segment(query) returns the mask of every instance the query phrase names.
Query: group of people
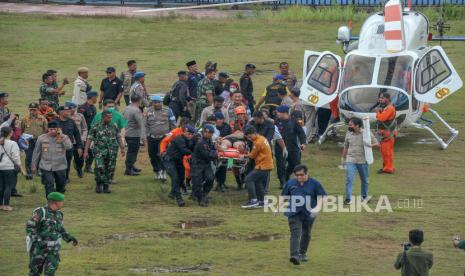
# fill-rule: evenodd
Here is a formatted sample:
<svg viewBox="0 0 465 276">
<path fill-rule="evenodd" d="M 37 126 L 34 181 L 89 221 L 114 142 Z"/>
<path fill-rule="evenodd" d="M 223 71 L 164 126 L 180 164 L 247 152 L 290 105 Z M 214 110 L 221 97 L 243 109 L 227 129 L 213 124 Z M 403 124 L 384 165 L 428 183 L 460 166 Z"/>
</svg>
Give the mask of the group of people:
<svg viewBox="0 0 465 276">
<path fill-rule="evenodd" d="M 232 170 L 238 190 L 247 188 L 248 198 L 242 208 L 259 208 L 265 206 L 265 196 L 269 189 L 271 171 L 275 168 L 282 195 L 298 195 L 325 196 L 326 192 L 321 184 L 308 176 L 308 168 L 301 164 L 302 152 L 324 132 L 329 122 L 337 120 L 337 111 L 324 108 L 317 109 L 300 99 L 300 87 L 287 62 L 279 63 L 279 70 L 256 102 L 252 77 L 256 69 L 255 64 L 246 64 L 239 81 L 234 81 L 227 72 L 218 72 L 216 63 L 207 61 L 204 72 L 200 72 L 195 60 L 186 63 L 186 69 L 177 73 L 178 79 L 166 95 L 150 95 L 145 84 L 145 73 L 137 69 L 136 60 L 128 60 L 127 69 L 117 78 L 115 67 L 105 69 L 106 76 L 101 82 L 99 93 L 88 83 L 89 69 L 85 67 L 78 68 L 72 91 L 72 100 L 59 104 L 69 82 L 66 77 L 59 83 L 56 69 L 43 74 L 39 100 L 29 104 L 27 115 L 22 119 L 7 108 L 8 93 L 0 93 L 1 146 L 0 151 L 0 194 L 2 201 L 0 209 L 10 212 L 9 197 L 20 195 L 15 189 L 18 172 L 22 171 L 28 180 L 40 175 L 49 204 L 49 208 L 36 210 L 28 226 L 41 227 L 33 224 L 49 213 L 60 219 L 58 202 L 63 201 L 72 164 L 79 179 L 86 173 L 95 175 L 95 193 L 110 193 L 110 185 L 116 182 L 114 175 L 118 154 L 125 158 L 125 176 L 139 176 L 142 170 L 135 165 L 141 146 L 146 146 L 155 180 L 165 181 L 169 175 L 171 182 L 170 196 L 180 208 L 186 205 L 185 195 L 201 206 L 208 207 L 210 194 L 216 180 L 216 190 L 222 192 L 227 189 L 226 180 L 228 168 Z M 390 95 L 384 92 L 380 97 L 380 107 L 377 111 L 380 134 L 384 135 L 380 143 L 373 137 L 371 143 L 364 142 L 361 135 L 362 121 L 351 117 L 343 154 L 347 161 L 346 204 L 350 204 L 355 171 L 359 171 L 362 181 L 362 196 L 368 200 L 368 167 L 363 153 L 364 147 L 381 145 L 385 166 L 379 173 L 393 173 L 392 158 L 394 135 L 395 108 L 390 102 Z M 301 209 L 288 213 L 291 236 L 291 262 L 297 264 L 305 260 L 312 225 L 317 212 L 316 200 L 312 204 L 313 211 Z M 36 259 L 31 257 L 31 275 L 37 275 Z M 20 149 L 26 152 L 24 171 L 21 164 Z M 55 259 L 39 258 L 41 262 L 49 262 L 53 271 Z M 231 159 L 239 160 L 243 167 L 231 166 Z M 59 233 L 67 242 L 74 240 L 64 232 Z M 228 157 L 227 152 L 232 152 L 235 157 Z"/>
</svg>

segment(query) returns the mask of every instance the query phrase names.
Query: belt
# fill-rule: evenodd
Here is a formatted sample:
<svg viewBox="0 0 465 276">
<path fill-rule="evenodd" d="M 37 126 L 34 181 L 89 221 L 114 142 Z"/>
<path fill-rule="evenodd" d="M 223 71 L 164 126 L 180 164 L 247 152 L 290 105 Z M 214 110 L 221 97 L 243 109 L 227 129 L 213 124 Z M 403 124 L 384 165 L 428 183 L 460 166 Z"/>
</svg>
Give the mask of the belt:
<svg viewBox="0 0 465 276">
<path fill-rule="evenodd" d="M 51 247 L 61 244 L 61 239 L 60 239 L 56 241 L 44 241 L 44 242 L 47 246 Z"/>
</svg>

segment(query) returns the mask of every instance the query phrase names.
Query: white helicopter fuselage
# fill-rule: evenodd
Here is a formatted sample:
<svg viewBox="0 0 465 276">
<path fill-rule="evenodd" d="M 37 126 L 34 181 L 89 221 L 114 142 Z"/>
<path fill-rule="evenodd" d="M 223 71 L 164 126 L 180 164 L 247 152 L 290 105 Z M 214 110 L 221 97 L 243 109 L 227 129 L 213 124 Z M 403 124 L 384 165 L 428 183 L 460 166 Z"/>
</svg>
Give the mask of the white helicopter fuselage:
<svg viewBox="0 0 465 276">
<path fill-rule="evenodd" d="M 306 50 L 304 54 L 303 79 L 300 98 L 319 108 L 328 108 L 328 104 L 339 97 L 338 106 L 341 117 L 341 122 L 347 122 L 351 117 L 369 118 L 371 122 L 376 121 L 376 111 L 378 99 L 381 93 L 386 92 L 390 94 L 392 103 L 396 108 L 397 126 L 413 126 L 419 128 L 426 129 L 434 135 L 444 149 L 454 139 L 458 132 L 452 128 L 433 110 L 429 109 L 429 105 L 437 103 L 459 90 L 463 85 L 462 81 L 441 46 L 429 47 L 427 43 L 430 36 L 428 31 L 429 25 L 428 19 L 421 12 L 404 10 L 398 17 L 398 22 L 387 22 L 383 12 L 373 14 L 363 23 L 357 43 L 349 43 L 355 39 L 350 36 L 350 31 L 348 27 L 341 27 L 338 31 L 338 42 L 344 44 L 344 49 L 347 53 L 343 63 L 340 57 L 330 52 L 318 52 Z M 418 122 L 425 110 L 430 110 L 440 121 L 448 127 L 453 137 L 445 142 L 427 126 Z M 390 32 L 391 28 L 397 28 L 402 31 L 402 39 L 395 41 L 401 49 L 394 51 L 388 49 L 392 46 L 392 40 Z"/>
</svg>

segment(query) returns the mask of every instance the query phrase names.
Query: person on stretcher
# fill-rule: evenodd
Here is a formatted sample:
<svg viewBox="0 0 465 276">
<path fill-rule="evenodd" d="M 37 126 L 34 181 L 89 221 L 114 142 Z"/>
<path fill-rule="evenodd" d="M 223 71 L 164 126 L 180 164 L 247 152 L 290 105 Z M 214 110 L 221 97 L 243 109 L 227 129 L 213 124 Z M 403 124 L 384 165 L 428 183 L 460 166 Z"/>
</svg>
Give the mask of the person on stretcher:
<svg viewBox="0 0 465 276">
<path fill-rule="evenodd" d="M 230 123 L 232 132 L 232 134 L 226 136 L 218 139 L 216 143 L 219 143 L 219 149 L 222 151 L 232 148 L 237 149 L 241 153 L 245 153 L 246 146 L 244 134 L 243 129 L 248 121 L 246 110 L 243 106 L 235 107 L 235 112 L 237 119 Z"/>
</svg>

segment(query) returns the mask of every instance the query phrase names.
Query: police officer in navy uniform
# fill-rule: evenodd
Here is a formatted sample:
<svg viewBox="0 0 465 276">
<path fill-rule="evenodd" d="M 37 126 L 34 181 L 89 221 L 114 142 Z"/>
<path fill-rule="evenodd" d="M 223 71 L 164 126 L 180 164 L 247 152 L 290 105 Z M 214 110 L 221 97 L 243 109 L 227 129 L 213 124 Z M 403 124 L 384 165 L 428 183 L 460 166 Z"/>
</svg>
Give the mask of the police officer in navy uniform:
<svg viewBox="0 0 465 276">
<path fill-rule="evenodd" d="M 83 146 L 80 133 L 74 121 L 70 118 L 71 108 L 68 106 L 61 106 L 57 109 L 59 117 L 57 121 L 59 126 L 58 126 L 61 130 L 63 134 L 68 136 L 73 144 L 73 147 L 77 150 L 79 158 L 82 158 L 83 150 Z M 73 149 L 67 149 L 66 152 L 67 165 L 66 174 L 66 183 L 69 183 L 69 175 L 71 163 L 73 156 Z"/>
<path fill-rule="evenodd" d="M 289 106 L 282 105 L 277 108 L 277 119 L 275 123 L 284 141 L 288 153 L 287 158 L 281 158 L 284 154 L 280 151 L 281 147 L 275 147 L 275 151 L 277 167 L 277 173 L 280 184 L 280 189 L 288 181 L 295 167 L 301 163 L 301 151 L 305 150 L 306 136 L 304 130 L 296 120 L 289 115 Z"/>
<path fill-rule="evenodd" d="M 194 127 L 188 124 L 184 129 L 183 134 L 176 137 L 172 140 L 162 158 L 164 167 L 171 179 L 171 189 L 169 197 L 176 199 L 176 202 L 179 207 L 185 206 L 185 202 L 182 197 L 181 191 L 181 187 L 184 181 L 185 172 L 183 164 L 183 157 L 186 155 L 191 155 L 193 147 L 192 139 L 196 131 Z"/>
<path fill-rule="evenodd" d="M 244 98 L 247 102 L 247 104 L 252 114 L 254 111 L 254 106 L 255 102 L 253 94 L 254 90 L 252 81 L 251 76 L 255 73 L 256 67 L 254 64 L 246 64 L 244 73 L 241 75 L 240 80 L 240 89 L 242 94 Z"/>
<path fill-rule="evenodd" d="M 214 177 L 214 172 L 212 167 L 212 163 L 217 157 L 217 152 L 211 138 L 215 130 L 214 126 L 210 124 L 205 124 L 203 127 L 202 136 L 196 144 L 190 161 L 191 163 L 191 175 L 193 187 L 192 188 L 192 198 L 198 201 L 200 207 L 208 207 L 208 194 L 212 188 Z"/>
<path fill-rule="evenodd" d="M 97 99 L 98 93 L 95 91 L 91 91 L 87 93 L 87 101 L 83 104 L 78 107 L 78 112 L 82 114 L 83 114 L 84 117 L 87 125 L 90 130 L 92 123 L 92 122 L 97 112 L 95 105 L 97 103 Z M 85 167 L 85 172 L 89 173 L 93 173 L 92 168 L 92 164 L 94 157 L 92 149 L 90 148 L 88 152 L 88 158 L 84 161 L 86 162 Z"/>
<path fill-rule="evenodd" d="M 181 116 L 185 116 L 190 113 L 188 113 L 187 105 L 191 98 L 190 93 L 187 71 L 180 71 L 177 73 L 178 77 L 178 81 L 175 82 L 172 87 L 169 96 L 169 106 L 173 112 L 176 120 Z"/>
<path fill-rule="evenodd" d="M 216 112 L 214 113 L 215 121 L 215 125 L 216 129 L 220 132 L 219 137 L 225 137 L 231 134 L 232 134 L 232 130 L 229 124 L 225 122 L 225 118 L 223 113 L 221 112 Z M 217 191 L 224 192 L 227 187 L 226 186 L 225 181 L 226 183 L 227 168 L 227 164 L 221 164 L 221 162 L 217 168 L 215 175 L 217 185 L 215 190 Z"/>
</svg>

